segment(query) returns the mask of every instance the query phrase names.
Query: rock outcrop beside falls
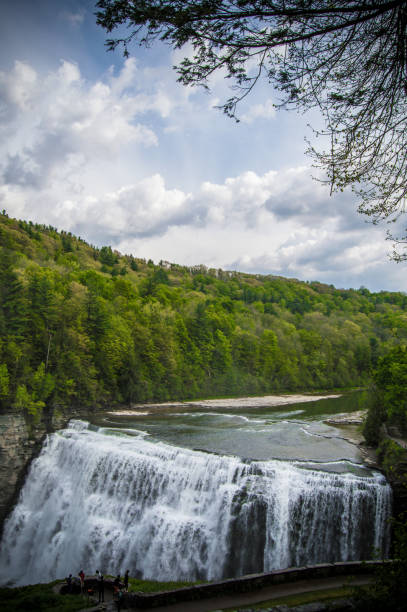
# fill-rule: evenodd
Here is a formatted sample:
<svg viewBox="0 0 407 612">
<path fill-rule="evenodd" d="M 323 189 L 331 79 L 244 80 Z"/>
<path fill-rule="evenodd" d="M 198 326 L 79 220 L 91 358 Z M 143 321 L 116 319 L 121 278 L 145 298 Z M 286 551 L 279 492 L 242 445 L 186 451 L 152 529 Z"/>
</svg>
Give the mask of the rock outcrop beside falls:
<svg viewBox="0 0 407 612">
<path fill-rule="evenodd" d="M 389 427 L 383 424 L 381 430 L 382 439 L 377 452 L 383 470 L 393 490 L 393 514 L 396 518 L 402 513 L 407 512 L 407 443 L 398 430 L 394 427 Z"/>
<path fill-rule="evenodd" d="M 40 422 L 36 424 L 27 420 L 21 412 L 10 409 L 11 411 L 0 413 L 0 538 L 2 533 L 5 520 L 17 501 L 23 483 L 31 462 L 40 452 L 46 435 L 64 427 L 73 416 L 81 416 L 85 418 L 88 413 L 77 409 L 74 414 L 71 408 L 69 413 L 54 411 L 44 414 Z"/>
<path fill-rule="evenodd" d="M 0 414 L 0 488 L 1 492 L 0 503 L 0 533 L 6 517 L 17 499 L 19 491 L 23 483 L 28 467 L 32 460 L 40 451 L 46 431 L 42 424 L 38 427 L 29 429 L 25 420 L 21 414 L 10 412 L 5 414 Z"/>
<path fill-rule="evenodd" d="M 380 432 L 381 443 L 378 449 L 367 444 L 362 433 L 362 426 L 367 414 L 367 410 L 361 410 L 356 412 L 339 414 L 325 419 L 325 423 L 332 425 L 341 430 L 345 439 L 359 447 L 365 463 L 372 468 L 380 470 L 386 477 L 392 488 L 393 494 L 393 516 L 397 517 L 402 513 L 407 512 L 407 441 L 401 437 L 401 433 L 397 429 L 382 424 Z"/>
</svg>

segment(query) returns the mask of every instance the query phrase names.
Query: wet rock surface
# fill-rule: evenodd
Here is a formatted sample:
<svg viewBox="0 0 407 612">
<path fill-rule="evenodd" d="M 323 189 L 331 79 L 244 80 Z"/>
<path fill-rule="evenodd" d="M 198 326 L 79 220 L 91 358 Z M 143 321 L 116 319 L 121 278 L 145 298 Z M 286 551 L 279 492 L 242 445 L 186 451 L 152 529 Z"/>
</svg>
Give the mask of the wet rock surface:
<svg viewBox="0 0 407 612">
<path fill-rule="evenodd" d="M 12 506 L 15 502 L 20 488 L 23 483 L 28 467 L 31 461 L 40 451 L 46 431 L 43 425 L 30 431 L 25 420 L 21 414 L 11 413 L 0 414 L 0 488 L 1 492 L 0 501 L 0 531 L 6 517 Z"/>
<path fill-rule="evenodd" d="M 0 537 L 3 530 L 4 521 L 18 500 L 19 494 L 32 460 L 40 453 L 46 435 L 66 426 L 69 420 L 75 416 L 85 416 L 89 413 L 79 409 L 67 412 L 55 410 L 43 414 L 42 419 L 35 423 L 20 412 L 10 409 L 11 411 L 0 413 Z"/>
</svg>

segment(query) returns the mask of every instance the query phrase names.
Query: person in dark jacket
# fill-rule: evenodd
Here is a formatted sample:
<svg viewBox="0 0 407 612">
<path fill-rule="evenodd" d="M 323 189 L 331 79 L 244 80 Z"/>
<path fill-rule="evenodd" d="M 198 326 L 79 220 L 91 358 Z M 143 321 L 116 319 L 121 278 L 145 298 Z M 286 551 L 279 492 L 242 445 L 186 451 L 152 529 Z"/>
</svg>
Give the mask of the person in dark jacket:
<svg viewBox="0 0 407 612">
<path fill-rule="evenodd" d="M 120 612 L 123 601 L 123 590 L 121 589 L 119 589 L 117 595 L 116 603 L 117 607 L 117 611 Z"/>
<path fill-rule="evenodd" d="M 129 573 L 129 570 L 126 570 L 124 577 L 124 581 L 123 579 L 124 584 L 124 588 L 127 593 L 128 589 Z"/>
<path fill-rule="evenodd" d="M 72 574 L 68 574 L 70 575 L 66 578 L 67 588 L 67 592 L 70 593 L 72 592 Z"/>
<path fill-rule="evenodd" d="M 102 573 L 97 570 L 96 570 L 98 589 L 98 602 L 100 603 L 104 603 L 104 578 Z"/>
<path fill-rule="evenodd" d="M 114 581 L 113 584 L 113 586 L 117 588 L 117 590 L 120 586 L 120 575 L 117 575 L 117 576 Z"/>
</svg>

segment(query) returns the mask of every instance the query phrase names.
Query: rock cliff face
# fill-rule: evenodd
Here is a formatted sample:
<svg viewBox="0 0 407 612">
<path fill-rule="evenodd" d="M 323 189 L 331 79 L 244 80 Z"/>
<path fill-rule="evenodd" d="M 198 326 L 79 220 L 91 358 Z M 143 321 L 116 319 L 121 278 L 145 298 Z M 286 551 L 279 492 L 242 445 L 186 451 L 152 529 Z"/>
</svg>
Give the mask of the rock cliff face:
<svg viewBox="0 0 407 612">
<path fill-rule="evenodd" d="M 39 451 L 46 432 L 44 427 L 39 427 L 34 430 L 29 431 L 26 422 L 21 414 L 11 412 L 0 415 L 0 530 L 9 511 L 16 500 L 20 487 L 22 484 L 29 464 Z"/>
<path fill-rule="evenodd" d="M 5 519 L 17 501 L 22 486 L 31 462 L 39 453 L 46 435 L 65 426 L 69 420 L 75 416 L 86 418 L 89 414 L 79 410 L 74 413 L 71 409 L 69 414 L 55 411 L 46 413 L 38 424 L 28 422 L 21 413 L 11 410 L 0 414 L 0 538 L 2 532 Z"/>
<path fill-rule="evenodd" d="M 383 424 L 381 428 L 381 442 L 377 450 L 377 455 L 383 472 L 386 476 L 393 490 L 393 516 L 397 517 L 402 513 L 407 513 L 407 443 L 405 438 L 396 427 L 389 427 Z"/>
</svg>

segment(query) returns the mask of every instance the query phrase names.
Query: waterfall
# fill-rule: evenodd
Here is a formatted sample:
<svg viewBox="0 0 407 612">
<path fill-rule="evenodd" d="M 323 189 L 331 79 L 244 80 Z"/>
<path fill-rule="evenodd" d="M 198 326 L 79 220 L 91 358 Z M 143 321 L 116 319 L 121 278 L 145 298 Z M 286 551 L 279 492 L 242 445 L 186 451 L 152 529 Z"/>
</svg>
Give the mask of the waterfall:
<svg viewBox="0 0 407 612">
<path fill-rule="evenodd" d="M 91 573 L 98 569 L 113 575 L 129 569 L 131 575 L 160 580 L 209 580 L 314 563 L 372 558 L 375 550 L 386 555 L 391 497 L 390 487 L 379 473 L 365 477 L 306 469 L 292 463 L 280 461 L 247 461 L 231 456 L 221 456 L 177 447 L 154 441 L 141 432 L 137 435 L 94 427 L 82 421 L 71 421 L 68 428 L 49 436 L 40 455 L 33 463 L 16 507 L 6 523 L 0 553 L 0 583 L 24 584 L 49 581 L 81 570 Z"/>
</svg>

